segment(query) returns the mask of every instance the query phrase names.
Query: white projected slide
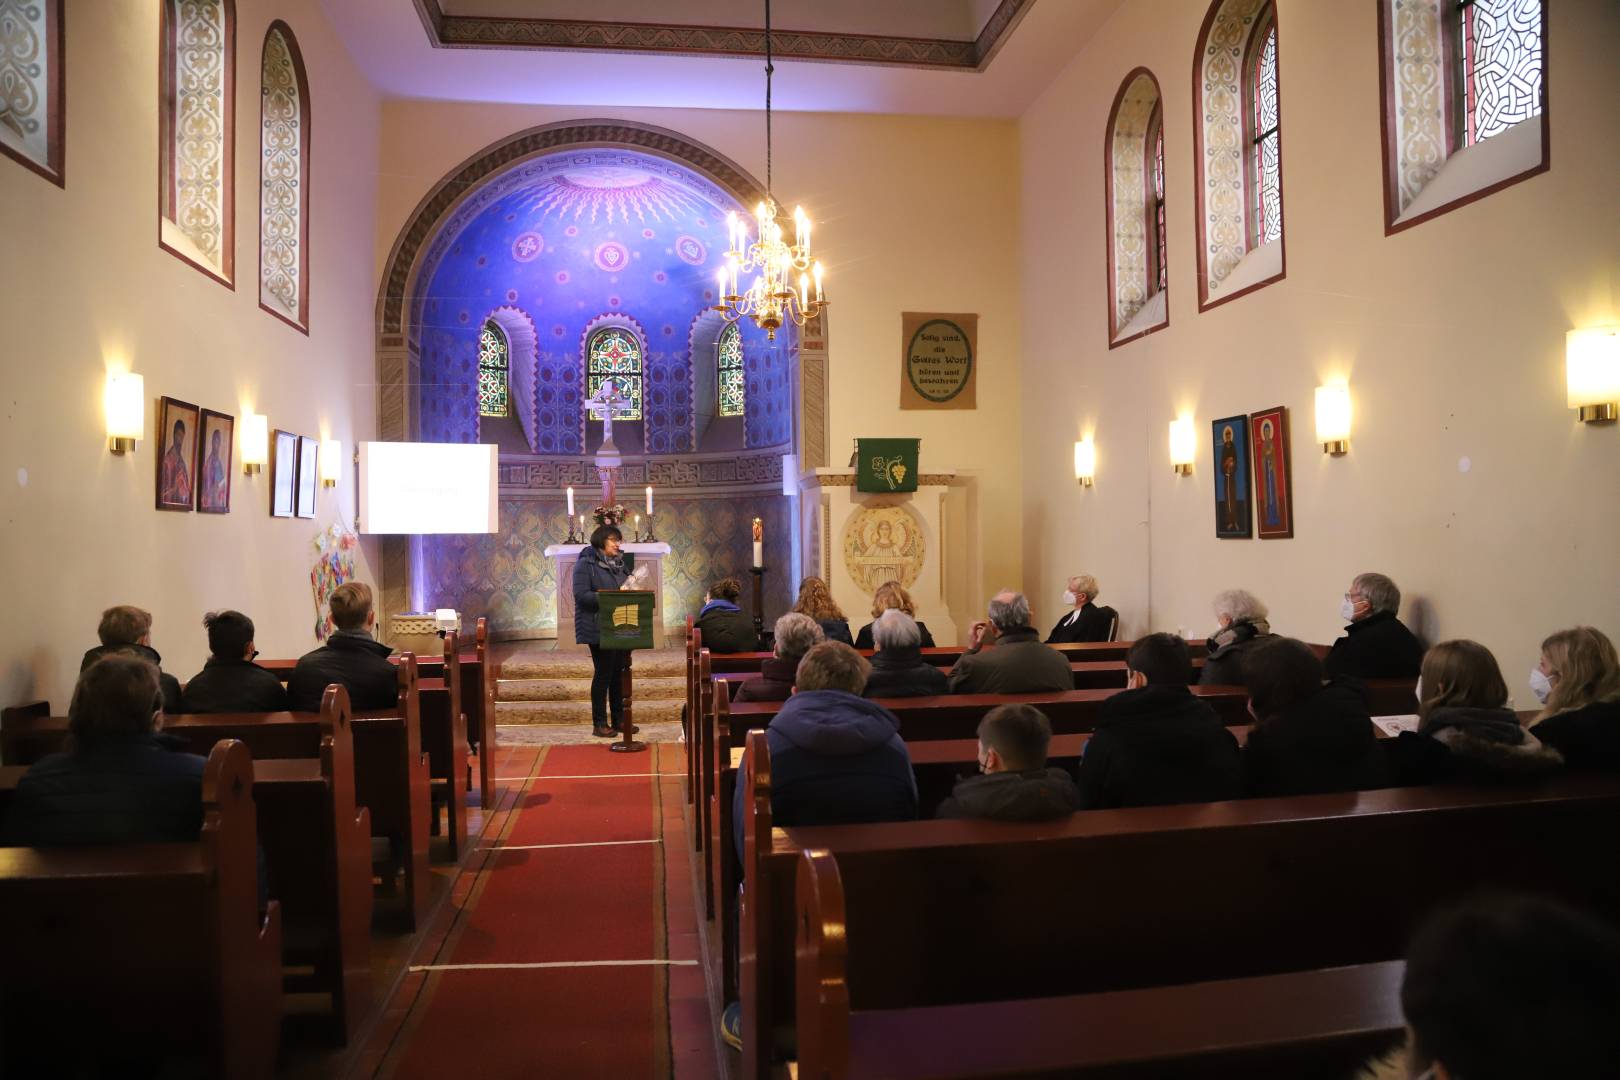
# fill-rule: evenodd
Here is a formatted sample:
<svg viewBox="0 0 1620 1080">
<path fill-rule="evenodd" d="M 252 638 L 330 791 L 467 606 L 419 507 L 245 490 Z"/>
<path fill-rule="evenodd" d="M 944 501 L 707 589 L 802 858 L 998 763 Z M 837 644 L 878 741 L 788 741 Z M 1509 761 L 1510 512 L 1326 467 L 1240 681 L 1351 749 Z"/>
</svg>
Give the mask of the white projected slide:
<svg viewBox="0 0 1620 1080">
<path fill-rule="evenodd" d="M 494 533 L 498 530 L 497 471 L 497 447 L 492 444 L 361 442 L 359 446 L 359 530 L 366 534 L 455 534 Z"/>
</svg>

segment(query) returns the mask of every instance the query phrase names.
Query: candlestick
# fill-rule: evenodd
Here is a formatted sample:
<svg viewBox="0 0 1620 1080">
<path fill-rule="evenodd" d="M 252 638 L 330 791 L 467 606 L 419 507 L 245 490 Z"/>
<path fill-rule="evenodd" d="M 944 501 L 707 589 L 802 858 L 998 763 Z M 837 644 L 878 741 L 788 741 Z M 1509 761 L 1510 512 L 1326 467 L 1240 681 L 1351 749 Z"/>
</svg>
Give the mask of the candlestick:
<svg viewBox="0 0 1620 1080">
<path fill-rule="evenodd" d="M 645 488 L 646 508 L 646 513 L 650 516 L 653 512 L 653 489 L 650 484 Z"/>
</svg>

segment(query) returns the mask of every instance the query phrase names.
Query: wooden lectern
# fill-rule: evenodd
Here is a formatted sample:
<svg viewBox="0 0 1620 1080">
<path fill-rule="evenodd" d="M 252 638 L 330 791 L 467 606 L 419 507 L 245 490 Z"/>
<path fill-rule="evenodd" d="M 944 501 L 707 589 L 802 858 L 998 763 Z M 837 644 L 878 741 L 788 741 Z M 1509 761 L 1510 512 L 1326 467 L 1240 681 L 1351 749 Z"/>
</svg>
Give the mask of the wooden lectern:
<svg viewBox="0 0 1620 1080">
<path fill-rule="evenodd" d="M 599 647 L 603 649 L 620 650 L 651 649 L 654 645 L 654 623 L 655 593 L 651 590 L 598 591 L 599 609 L 598 613 Z M 625 752 L 645 751 L 649 744 L 633 740 L 633 683 L 628 663 L 621 676 L 624 705 L 623 741 L 610 744 L 610 751 Z"/>
</svg>

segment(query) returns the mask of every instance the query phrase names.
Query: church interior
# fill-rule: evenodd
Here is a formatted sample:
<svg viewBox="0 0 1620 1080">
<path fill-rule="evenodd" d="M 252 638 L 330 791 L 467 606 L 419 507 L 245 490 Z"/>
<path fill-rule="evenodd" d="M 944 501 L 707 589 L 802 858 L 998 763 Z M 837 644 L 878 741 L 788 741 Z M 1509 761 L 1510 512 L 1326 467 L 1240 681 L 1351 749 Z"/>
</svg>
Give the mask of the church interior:
<svg viewBox="0 0 1620 1080">
<path fill-rule="evenodd" d="M 1601 853 L 1620 813 L 1620 11 L 1600 0 L 0 0 L 0 487 L 7 618 L 0 651 L 0 1075 L 307 1077 L 1263 1077 L 1620 1075 L 1620 867 Z M 1506 977 L 1545 990 L 1511 1022 L 1446 1026 L 1454 990 L 1482 1010 Z M 187 793 L 180 838 L 142 825 L 160 790 L 130 741 Z M 1168 693 L 1222 764 L 1189 764 L 1193 734 L 1129 711 Z M 269 696 L 201 704 L 227 667 Z M 1519 1031 L 1549 1072 L 1517 1065 Z M 905 806 L 875 810 L 889 781 Z"/>
</svg>

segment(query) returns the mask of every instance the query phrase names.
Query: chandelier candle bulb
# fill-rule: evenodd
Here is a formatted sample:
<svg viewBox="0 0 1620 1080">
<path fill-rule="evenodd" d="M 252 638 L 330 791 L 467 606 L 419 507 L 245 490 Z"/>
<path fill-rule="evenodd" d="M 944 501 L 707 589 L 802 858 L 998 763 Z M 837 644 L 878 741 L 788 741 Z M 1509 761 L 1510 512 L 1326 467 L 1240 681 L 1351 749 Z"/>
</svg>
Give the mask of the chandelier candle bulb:
<svg viewBox="0 0 1620 1080">
<path fill-rule="evenodd" d="M 110 452 L 117 454 L 123 454 L 134 450 L 136 441 L 144 436 L 144 376 L 133 373 L 114 373 L 107 376 L 104 387 L 104 413 Z"/>
<path fill-rule="evenodd" d="M 823 272 L 821 264 L 818 260 L 812 267 L 812 272 L 815 283 L 815 297 L 818 304 L 823 301 L 823 288 L 822 284 Z"/>
<path fill-rule="evenodd" d="M 809 294 L 809 282 L 808 275 L 801 273 L 800 278 L 801 308 L 803 310 L 808 311 L 810 305 Z"/>
<path fill-rule="evenodd" d="M 243 417 L 241 444 L 241 455 L 245 474 L 252 475 L 259 473 L 268 458 L 268 423 L 266 415 L 247 412 Z"/>
</svg>

